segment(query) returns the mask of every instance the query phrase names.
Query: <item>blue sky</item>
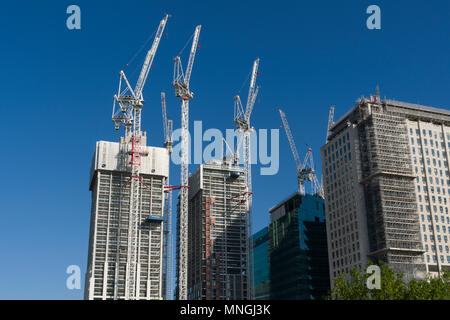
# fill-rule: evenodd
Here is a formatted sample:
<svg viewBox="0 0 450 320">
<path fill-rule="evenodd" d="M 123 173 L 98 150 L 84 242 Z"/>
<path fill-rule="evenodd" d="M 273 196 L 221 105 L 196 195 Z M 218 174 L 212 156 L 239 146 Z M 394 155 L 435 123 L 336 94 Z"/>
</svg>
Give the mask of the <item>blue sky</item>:
<svg viewBox="0 0 450 320">
<path fill-rule="evenodd" d="M 114 130 L 111 120 L 112 96 L 117 91 L 118 73 L 153 32 L 166 11 L 171 14 L 144 91 L 146 102 L 143 112 L 142 125 L 152 145 L 161 146 L 163 138 L 159 98 L 161 90 L 166 92 L 169 117 L 173 119 L 175 128 L 180 125 L 180 103 L 173 95 L 172 78 L 173 60 L 189 38 L 197 24 L 202 24 L 200 44 L 191 79 L 191 89 L 196 93 L 190 109 L 191 129 L 194 120 L 203 120 L 203 128 L 233 129 L 233 99 L 248 74 L 254 59 L 260 57 L 260 102 L 255 105 L 251 123 L 257 128 L 280 128 L 281 122 L 277 110 L 280 106 L 287 114 L 301 157 L 308 143 L 314 150 L 316 167 L 320 167 L 319 148 L 324 143 L 329 106 L 336 105 L 336 118 L 345 113 L 361 95 L 369 96 L 379 83 L 383 97 L 445 108 L 449 107 L 450 72 L 449 63 L 450 4 L 447 0 L 425 1 L 282 1 L 79 1 L 48 1 L 0 2 L 0 30 L 2 37 L 0 54 L 1 84 L 2 135 L 0 204 L 2 221 L 0 227 L 0 299 L 82 299 L 82 290 L 68 290 L 65 286 L 67 265 L 80 265 L 84 276 L 87 258 L 90 206 L 88 183 L 90 162 L 96 139 L 117 141 L 121 133 Z M 268 224 L 268 209 L 297 190 L 295 166 L 284 131 L 280 131 L 280 170 L 276 176 L 260 176 L 257 164 L 253 169 L 254 213 L 254 231 Z M 366 9 L 371 3 L 381 6 L 382 30 L 372 31 L 366 28 Z M 66 28 L 66 7 L 75 3 L 81 7 L 81 30 L 71 31 Z M 130 74 L 142 64 L 144 51 L 127 70 Z M 179 180 L 179 167 L 173 166 L 171 180 L 176 185 Z M 248 83 L 242 93 L 246 99 Z"/>
</svg>

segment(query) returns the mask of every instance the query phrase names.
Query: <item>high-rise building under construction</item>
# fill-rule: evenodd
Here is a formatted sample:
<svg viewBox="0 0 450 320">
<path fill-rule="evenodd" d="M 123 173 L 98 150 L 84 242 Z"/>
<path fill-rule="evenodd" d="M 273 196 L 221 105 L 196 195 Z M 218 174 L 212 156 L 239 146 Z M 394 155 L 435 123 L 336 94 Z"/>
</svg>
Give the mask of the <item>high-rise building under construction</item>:
<svg viewBox="0 0 450 320">
<path fill-rule="evenodd" d="M 141 157 L 140 170 L 140 181 L 138 203 L 137 235 L 134 244 L 136 252 L 130 264 L 130 244 L 133 240 L 130 236 L 130 205 L 131 171 L 130 156 L 127 150 L 127 143 L 121 143 L 102 141 L 97 141 L 91 168 L 90 179 L 90 189 L 92 193 L 92 202 L 88 261 L 85 285 L 85 299 L 130 299 L 129 284 L 133 283 L 134 289 L 132 299 L 162 299 L 164 295 L 163 262 L 163 241 L 164 183 L 168 176 L 169 154 L 167 149 L 146 146 L 145 132 L 141 139 L 141 153 L 146 155 Z M 130 268 L 135 268 L 134 272 L 130 272 Z M 132 282 L 130 276 L 134 277 Z"/>
<path fill-rule="evenodd" d="M 248 229 L 248 199 L 249 195 L 245 181 L 243 168 L 224 160 L 222 161 L 211 161 L 201 165 L 189 179 L 188 240 L 188 259 L 187 274 L 188 284 L 187 291 L 189 300 L 232 300 L 251 299 L 252 288 L 249 275 L 249 237 L 251 233 Z M 177 259 L 177 268 L 179 268 L 179 259 Z M 177 241 L 177 248 L 181 242 Z"/>
<path fill-rule="evenodd" d="M 353 266 L 362 270 L 370 259 L 374 262 L 383 261 L 396 270 L 404 273 L 411 278 L 419 271 L 437 274 L 450 267 L 449 237 L 450 233 L 449 197 L 450 193 L 449 161 L 450 153 L 450 111 L 390 100 L 381 100 L 378 94 L 367 99 L 362 97 L 356 105 L 331 127 L 331 134 L 326 145 L 321 148 L 324 180 L 327 232 L 331 280 L 341 272 L 347 274 Z"/>
</svg>

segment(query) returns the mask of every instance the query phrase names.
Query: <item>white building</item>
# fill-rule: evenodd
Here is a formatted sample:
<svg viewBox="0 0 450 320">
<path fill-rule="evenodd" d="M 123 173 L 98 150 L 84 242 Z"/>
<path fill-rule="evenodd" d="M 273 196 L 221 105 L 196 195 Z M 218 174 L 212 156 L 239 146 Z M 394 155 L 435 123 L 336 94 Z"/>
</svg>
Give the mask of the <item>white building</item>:
<svg viewBox="0 0 450 320">
<path fill-rule="evenodd" d="M 120 150 L 122 145 L 126 149 L 126 145 L 113 142 L 97 141 L 92 163 L 90 177 L 90 189 L 92 193 L 92 203 L 88 262 L 85 286 L 85 299 L 127 299 L 126 291 L 127 275 L 128 238 L 130 206 L 130 166 L 128 153 Z M 165 180 L 168 176 L 169 156 L 167 149 L 146 146 L 145 134 L 142 140 L 142 150 L 149 155 L 142 158 L 140 172 L 141 180 L 140 189 L 140 207 L 137 240 L 137 247 L 135 279 L 136 286 L 135 291 L 136 299 L 162 299 L 164 290 L 162 261 L 163 253 L 163 234 L 164 186 Z"/>
<path fill-rule="evenodd" d="M 321 148 L 324 183 L 326 216 L 330 271 L 330 279 L 336 278 L 339 272 L 346 274 L 355 266 L 362 270 L 368 261 L 384 261 L 391 267 L 411 277 L 416 270 L 438 275 L 445 268 L 450 268 L 449 238 L 450 234 L 450 187 L 449 168 L 450 146 L 450 111 L 388 100 L 383 101 L 373 96 L 369 99 L 363 98 L 346 114 L 334 124 L 328 143 Z"/>
</svg>

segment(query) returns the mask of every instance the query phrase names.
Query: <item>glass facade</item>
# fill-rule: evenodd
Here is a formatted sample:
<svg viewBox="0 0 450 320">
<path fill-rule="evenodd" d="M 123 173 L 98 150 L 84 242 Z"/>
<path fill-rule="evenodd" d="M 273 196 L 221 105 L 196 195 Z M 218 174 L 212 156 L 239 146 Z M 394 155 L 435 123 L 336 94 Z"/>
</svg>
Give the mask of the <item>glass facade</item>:
<svg viewBox="0 0 450 320">
<path fill-rule="evenodd" d="M 270 297 L 269 260 L 268 249 L 269 240 L 268 233 L 268 228 L 267 226 L 253 235 L 253 254 L 254 264 L 253 262 L 254 270 L 254 300 L 268 300 Z"/>
<path fill-rule="evenodd" d="M 321 299 L 329 292 L 329 271 L 324 208 L 324 199 L 311 195 L 301 196 L 298 192 L 275 208 L 283 213 L 270 223 L 268 230 L 269 241 L 268 246 L 269 259 L 270 299 L 277 300 L 298 300 Z"/>
</svg>

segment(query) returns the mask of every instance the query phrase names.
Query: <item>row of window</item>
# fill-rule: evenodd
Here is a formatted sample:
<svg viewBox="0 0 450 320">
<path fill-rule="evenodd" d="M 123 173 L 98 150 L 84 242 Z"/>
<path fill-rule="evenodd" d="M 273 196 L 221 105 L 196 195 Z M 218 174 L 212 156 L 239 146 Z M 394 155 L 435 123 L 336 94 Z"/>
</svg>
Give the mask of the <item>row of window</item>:
<svg viewBox="0 0 450 320">
<path fill-rule="evenodd" d="M 427 130 L 423 129 L 422 130 L 422 136 L 424 139 L 427 134 Z M 428 130 L 428 135 L 431 139 L 433 137 L 433 133 L 432 130 Z M 439 138 L 442 139 L 444 138 L 444 136 L 442 132 L 439 132 Z M 415 129 L 415 134 L 418 135 L 420 134 L 419 129 Z M 434 131 L 434 138 L 437 139 L 438 135 L 436 131 Z M 448 140 L 450 140 L 450 133 L 446 133 L 447 139 Z M 410 128 L 410 134 L 413 135 L 413 131 L 414 132 L 412 128 Z"/>
<path fill-rule="evenodd" d="M 440 245 L 438 246 L 439 252 L 443 252 L 443 248 L 444 249 L 442 245 Z M 436 250 L 435 246 L 433 245 L 431 245 L 431 250 L 433 252 L 437 251 Z M 448 246 L 445 246 L 445 250 L 447 254 L 450 252 Z M 429 248 L 430 248 L 427 243 L 425 246 L 425 250 L 428 251 L 430 251 Z"/>
<path fill-rule="evenodd" d="M 444 186 L 445 184 L 444 179 L 440 179 L 437 177 L 436 176 L 433 182 L 433 177 L 429 177 L 428 180 L 430 185 L 431 184 L 441 185 Z M 421 183 L 426 184 L 426 179 L 423 175 L 420 180 L 420 176 L 417 176 L 416 181 L 418 183 L 423 182 Z M 450 180 L 447 180 L 447 186 L 450 186 Z M 417 166 L 415 170 L 417 174 L 418 172 Z M 443 187 L 443 194 L 445 194 L 445 190 Z M 422 174 L 424 169 L 422 167 Z M 439 192 L 440 194 L 440 189 L 438 186 Z M 434 189 L 433 185 L 432 188 Z M 419 192 L 421 191 L 419 190 L 418 190 Z M 450 195 L 450 192 L 449 193 Z"/>
<path fill-rule="evenodd" d="M 445 233 L 447 232 L 447 230 L 446 226 L 442 226 L 442 232 Z M 422 227 L 423 232 L 426 232 L 427 229 L 425 224 L 423 224 Z M 428 231 L 431 232 L 433 231 L 432 225 L 428 225 Z M 436 225 L 436 232 L 440 232 L 440 226 L 438 225 Z M 447 236 L 444 236 L 444 240 L 447 244 Z M 448 232 L 450 235 L 450 228 L 448 228 Z"/>
<path fill-rule="evenodd" d="M 439 204 L 440 204 L 444 203 L 446 206 L 447 202 L 447 198 L 445 197 L 437 196 L 437 197 Z M 429 201 L 429 197 L 430 196 L 426 195 L 423 197 L 422 196 L 421 194 L 418 194 L 418 198 L 419 202 L 422 202 L 422 198 L 423 199 L 427 202 Z M 423 188 L 423 192 L 426 194 L 427 194 L 428 190 L 428 188 L 424 186 Z M 434 195 L 431 196 L 433 203 L 437 202 L 436 201 L 436 196 Z M 434 193 L 434 187 L 430 187 L 431 194 L 432 193 Z M 439 193 L 440 193 L 440 189 L 439 187 L 435 189 Z M 419 185 L 418 192 L 422 191 L 421 190 L 420 187 Z M 445 194 L 445 190 L 443 187 L 442 192 L 443 190 L 443 194 Z M 450 188 L 449 190 L 449 195 L 450 193 Z"/>
<path fill-rule="evenodd" d="M 349 264 L 358 263 L 361 261 L 361 257 L 359 252 L 347 257 L 346 257 L 333 261 L 333 267 L 334 269 L 347 266 Z M 348 272 L 348 269 L 345 271 Z"/>
<path fill-rule="evenodd" d="M 357 243 L 352 243 L 352 247 L 348 246 L 348 250 L 347 249 L 347 246 L 344 246 L 344 248 L 337 249 L 332 251 L 332 259 L 342 257 L 346 255 L 347 255 L 347 251 L 348 251 L 348 254 L 352 254 L 350 253 L 355 252 L 358 250 L 359 250 L 359 242 L 355 242 Z M 331 243 L 333 244 L 333 242 Z M 333 247 L 333 245 L 331 246 Z"/>
<path fill-rule="evenodd" d="M 450 223 L 450 218 L 448 217 L 440 216 L 442 224 L 443 222 L 444 224 L 446 220 L 449 225 Z M 436 223 L 439 223 L 439 216 L 437 215 L 434 216 Z M 431 215 L 427 215 L 427 221 L 431 222 Z M 422 213 L 421 218 L 422 222 L 424 222 L 425 221 L 425 217 Z"/>
<path fill-rule="evenodd" d="M 440 213 L 444 213 L 445 210 L 445 214 L 448 214 L 448 207 L 439 206 Z M 425 205 L 425 208 L 426 212 L 431 213 L 431 207 L 429 205 Z M 424 205 L 420 204 L 419 207 L 420 212 L 424 212 Z M 435 205 L 433 205 L 433 212 L 435 213 L 439 212 L 437 210 L 437 206 Z"/>
<path fill-rule="evenodd" d="M 324 153 L 326 157 L 328 152 L 328 154 L 329 154 L 334 151 L 339 149 L 337 148 L 340 147 L 348 141 L 350 140 L 349 133 L 348 131 L 347 134 L 345 134 L 337 139 L 336 140 L 334 144 L 330 144 L 330 146 L 326 149 L 324 149 Z M 351 147 L 349 146 L 348 146 L 349 148 Z"/>
<path fill-rule="evenodd" d="M 361 272 L 362 271 L 362 267 L 361 264 L 357 264 L 359 265 L 355 265 L 354 267 Z M 340 272 L 341 271 L 339 271 L 334 271 L 333 274 L 335 279 L 337 276 Z M 347 273 L 349 273 L 349 268 L 347 267 L 344 269 L 341 270 L 344 271 L 345 269 L 345 273 L 349 274 Z"/>
<path fill-rule="evenodd" d="M 430 139 L 429 144 L 432 148 L 433 147 L 439 148 L 439 146 L 444 149 L 445 149 L 445 143 L 443 142 L 438 143 L 438 141 L 434 141 Z M 411 144 L 415 144 L 416 141 L 418 145 L 421 146 L 421 140 L 419 139 L 414 140 L 414 138 L 411 138 Z M 423 144 L 426 146 L 428 146 L 428 141 L 427 139 L 423 139 Z M 450 142 L 447 143 L 448 148 L 450 148 Z"/>
<path fill-rule="evenodd" d="M 443 255 L 440 256 L 441 263 L 445 263 L 445 260 Z M 433 257 L 433 262 L 436 263 L 437 261 L 437 256 L 435 255 L 431 256 Z M 427 257 L 427 262 L 429 263 L 431 262 L 430 255 L 425 256 Z M 447 263 L 450 263 L 450 256 L 447 256 Z"/>
<path fill-rule="evenodd" d="M 438 242 L 442 242 L 442 237 L 441 235 L 437 235 L 437 237 L 436 237 L 438 241 Z M 434 242 L 434 235 L 430 235 L 429 240 L 431 241 L 429 242 Z M 424 236 L 424 241 L 427 242 L 428 240 L 428 238 L 426 234 Z M 447 236 L 444 236 L 445 239 L 447 239 Z M 447 241 L 448 240 L 444 241 L 447 242 Z"/>
</svg>

